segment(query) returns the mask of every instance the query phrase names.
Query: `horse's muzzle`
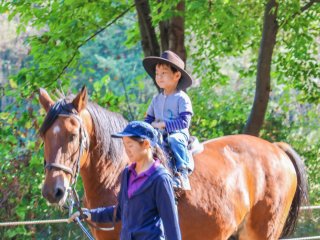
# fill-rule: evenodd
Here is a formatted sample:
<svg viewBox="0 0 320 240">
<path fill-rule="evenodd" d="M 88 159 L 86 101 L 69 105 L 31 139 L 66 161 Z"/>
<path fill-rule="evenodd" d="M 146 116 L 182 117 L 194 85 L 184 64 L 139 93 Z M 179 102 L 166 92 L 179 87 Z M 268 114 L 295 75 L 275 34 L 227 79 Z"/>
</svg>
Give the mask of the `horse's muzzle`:
<svg viewBox="0 0 320 240">
<path fill-rule="evenodd" d="M 63 186 L 56 185 L 49 187 L 46 185 L 44 185 L 42 189 L 42 194 L 44 198 L 48 200 L 51 204 L 58 204 L 64 197 L 66 192 L 66 188 Z"/>
</svg>

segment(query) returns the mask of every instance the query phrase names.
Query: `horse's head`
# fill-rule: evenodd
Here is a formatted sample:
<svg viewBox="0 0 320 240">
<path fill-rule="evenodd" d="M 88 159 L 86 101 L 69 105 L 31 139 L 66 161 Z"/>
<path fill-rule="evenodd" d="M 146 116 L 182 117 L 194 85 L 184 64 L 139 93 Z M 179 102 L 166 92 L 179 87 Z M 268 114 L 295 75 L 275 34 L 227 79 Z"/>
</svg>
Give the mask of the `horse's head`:
<svg viewBox="0 0 320 240">
<path fill-rule="evenodd" d="M 70 188 L 75 182 L 78 176 L 81 167 L 84 163 L 88 156 L 89 138 L 88 134 L 91 130 L 89 121 L 90 115 L 85 109 L 87 104 L 87 91 L 84 86 L 76 97 L 68 101 L 64 99 L 54 102 L 49 95 L 44 89 L 40 89 L 39 98 L 41 104 L 47 113 L 46 117 L 43 124 L 40 129 L 40 134 L 44 143 L 44 157 L 45 179 L 42 191 L 43 196 L 51 203 L 62 206 L 65 202 Z"/>
</svg>

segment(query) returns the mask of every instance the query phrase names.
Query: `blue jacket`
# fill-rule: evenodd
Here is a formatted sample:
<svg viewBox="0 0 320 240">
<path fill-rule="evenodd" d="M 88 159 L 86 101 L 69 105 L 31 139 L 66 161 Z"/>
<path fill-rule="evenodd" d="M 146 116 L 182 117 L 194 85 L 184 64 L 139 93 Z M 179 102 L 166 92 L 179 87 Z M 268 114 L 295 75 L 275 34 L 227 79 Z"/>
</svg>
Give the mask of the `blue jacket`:
<svg viewBox="0 0 320 240">
<path fill-rule="evenodd" d="M 181 240 L 181 236 L 178 218 L 177 208 L 175 204 L 174 195 L 170 176 L 166 169 L 161 164 L 155 171 L 137 191 L 133 193 L 132 197 L 128 199 L 128 180 L 129 182 L 128 166 L 122 173 L 121 187 L 118 196 L 117 214 L 116 221 L 122 220 L 121 240 L 164 240 Z M 109 206 L 90 210 L 91 216 L 91 220 L 95 222 L 112 222 L 114 206 Z"/>
</svg>

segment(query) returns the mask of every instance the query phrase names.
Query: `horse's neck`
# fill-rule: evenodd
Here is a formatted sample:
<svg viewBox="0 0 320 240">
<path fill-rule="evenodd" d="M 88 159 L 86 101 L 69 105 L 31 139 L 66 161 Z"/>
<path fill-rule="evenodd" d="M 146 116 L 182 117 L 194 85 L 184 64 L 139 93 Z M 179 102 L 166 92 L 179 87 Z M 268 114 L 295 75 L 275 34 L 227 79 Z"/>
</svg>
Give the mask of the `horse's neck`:
<svg viewBox="0 0 320 240">
<path fill-rule="evenodd" d="M 120 175 L 128 161 L 128 158 L 123 148 L 117 151 L 124 151 L 121 153 L 121 161 L 117 164 L 113 163 L 111 159 L 106 159 L 109 157 L 101 157 L 102 152 L 106 151 L 100 151 L 97 146 L 99 146 L 99 142 L 96 138 L 93 121 L 91 116 L 88 110 L 85 110 L 80 113 L 82 118 L 90 139 L 89 154 L 85 162 L 81 168 L 81 174 L 84 186 L 85 196 L 85 206 L 89 208 L 94 208 L 102 206 L 106 206 L 114 204 L 116 201 L 116 196 L 119 190 L 120 182 Z"/>
<path fill-rule="evenodd" d="M 127 158 L 125 154 L 123 160 L 120 164 L 115 164 L 109 159 L 100 159 L 100 156 L 96 156 L 99 151 L 92 151 L 93 153 L 88 156 L 89 159 L 87 160 L 89 164 L 81 168 L 81 175 L 83 180 L 85 195 L 85 206 L 89 208 L 94 208 L 98 207 L 111 205 L 115 204 L 116 200 L 116 196 L 119 190 L 120 184 L 120 176 L 122 171 L 127 163 Z"/>
</svg>

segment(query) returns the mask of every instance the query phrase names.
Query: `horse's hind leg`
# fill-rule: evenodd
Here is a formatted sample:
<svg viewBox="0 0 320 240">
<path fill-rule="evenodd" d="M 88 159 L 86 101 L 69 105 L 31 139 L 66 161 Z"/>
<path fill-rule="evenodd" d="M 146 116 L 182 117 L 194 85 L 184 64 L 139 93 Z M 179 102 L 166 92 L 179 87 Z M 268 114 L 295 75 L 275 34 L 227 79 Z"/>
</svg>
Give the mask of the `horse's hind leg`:
<svg viewBox="0 0 320 240">
<path fill-rule="evenodd" d="M 253 207 L 248 215 L 244 221 L 243 226 L 238 232 L 239 240 L 272 240 L 279 239 L 284 224 L 283 219 L 284 214 L 283 211 L 284 210 L 282 206 L 278 204 L 268 204 L 272 200 L 268 199 L 265 199 L 260 201 Z"/>
</svg>

